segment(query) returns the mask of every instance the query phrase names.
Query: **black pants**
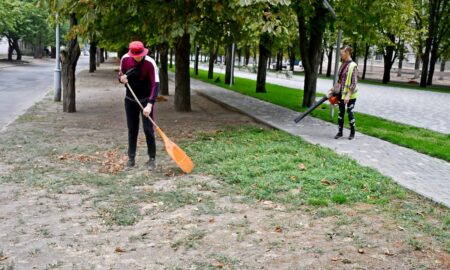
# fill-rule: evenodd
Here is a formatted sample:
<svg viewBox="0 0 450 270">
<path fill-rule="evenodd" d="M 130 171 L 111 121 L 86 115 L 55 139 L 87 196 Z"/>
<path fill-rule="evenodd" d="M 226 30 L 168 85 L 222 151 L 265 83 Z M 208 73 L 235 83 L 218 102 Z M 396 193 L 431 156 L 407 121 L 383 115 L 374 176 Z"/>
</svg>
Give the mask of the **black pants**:
<svg viewBox="0 0 450 270">
<path fill-rule="evenodd" d="M 150 120 L 145 117 L 142 113 L 140 106 L 134 101 L 125 98 L 125 108 L 127 121 L 128 131 L 128 158 L 134 159 L 136 155 L 137 141 L 139 130 L 139 121 L 140 115 L 142 118 L 143 128 L 146 139 L 147 147 L 147 151 L 150 158 L 155 158 L 156 152 L 155 138 L 153 129 L 153 125 L 151 124 Z M 147 101 L 146 101 L 141 104 L 145 107 L 147 105 Z M 150 115 L 153 120 L 153 109 Z"/>
<path fill-rule="evenodd" d="M 339 99 L 339 112 L 338 119 L 339 131 L 342 132 L 344 124 L 344 116 L 346 107 L 347 107 L 347 111 L 350 127 L 353 132 L 355 129 L 355 120 L 354 116 L 353 111 L 355 105 L 356 99 L 350 99 L 348 103 L 346 104 L 345 104 L 343 99 Z"/>
</svg>

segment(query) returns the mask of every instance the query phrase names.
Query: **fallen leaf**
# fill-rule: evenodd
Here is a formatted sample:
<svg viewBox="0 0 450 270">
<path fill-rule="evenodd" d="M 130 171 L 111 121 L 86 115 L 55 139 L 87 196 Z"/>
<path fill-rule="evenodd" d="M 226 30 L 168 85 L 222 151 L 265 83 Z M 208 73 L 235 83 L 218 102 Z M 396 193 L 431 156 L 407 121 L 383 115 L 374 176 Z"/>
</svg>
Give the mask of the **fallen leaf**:
<svg viewBox="0 0 450 270">
<path fill-rule="evenodd" d="M 211 218 L 213 219 L 209 219 L 208 222 L 210 223 L 214 223 L 215 221 L 215 219 Z"/>
<path fill-rule="evenodd" d="M 406 231 L 406 229 L 400 226 L 397 226 L 397 228 L 401 231 Z"/>
<path fill-rule="evenodd" d="M 331 185 L 331 182 L 329 181 L 325 178 L 323 178 L 322 180 L 321 178 L 321 183 L 323 183 L 325 185 Z"/>
<path fill-rule="evenodd" d="M 334 261 L 338 261 L 341 259 L 338 257 L 334 257 L 330 260 Z"/>
<path fill-rule="evenodd" d="M 282 229 L 278 224 L 275 229 L 275 232 L 280 233 L 282 233 Z"/>
<path fill-rule="evenodd" d="M 384 250 L 384 254 L 387 256 L 392 256 L 395 254 L 393 253 L 392 253 L 388 250 L 390 249 L 385 248 Z"/>
<path fill-rule="evenodd" d="M 118 246 L 118 247 L 115 248 L 115 252 L 119 253 L 124 252 L 125 252 L 127 251 L 123 248 Z"/>
<path fill-rule="evenodd" d="M 224 268 L 225 265 L 223 263 L 219 263 L 215 265 L 216 268 L 220 268 L 220 269 Z"/>
<path fill-rule="evenodd" d="M 198 197 L 197 200 L 199 203 L 202 202 L 202 198 L 200 197 Z"/>
<path fill-rule="evenodd" d="M 298 178 L 297 176 L 296 176 L 290 176 L 289 178 L 294 181 L 299 179 Z"/>
<path fill-rule="evenodd" d="M 364 249 L 360 248 L 359 250 L 358 248 L 358 253 L 363 254 L 365 253 Z"/>
<path fill-rule="evenodd" d="M 307 169 L 307 167 L 302 163 L 301 162 L 298 166 L 298 168 L 302 171 L 306 171 Z"/>
<path fill-rule="evenodd" d="M 1 258 L 0 256 L 0 261 L 2 261 L 8 259 L 8 257 L 6 256 L 2 256 Z"/>
</svg>

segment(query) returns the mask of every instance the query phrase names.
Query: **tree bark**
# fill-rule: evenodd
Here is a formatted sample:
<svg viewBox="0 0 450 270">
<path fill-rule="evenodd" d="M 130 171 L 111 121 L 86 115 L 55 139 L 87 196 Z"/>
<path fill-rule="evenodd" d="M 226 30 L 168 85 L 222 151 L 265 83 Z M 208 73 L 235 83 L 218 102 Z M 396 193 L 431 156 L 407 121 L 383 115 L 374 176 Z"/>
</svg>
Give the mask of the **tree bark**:
<svg viewBox="0 0 450 270">
<path fill-rule="evenodd" d="M 237 50 L 238 58 L 238 65 L 241 65 L 242 52 L 242 48 L 240 48 Z"/>
<path fill-rule="evenodd" d="M 161 95 L 169 95 L 168 71 L 168 43 L 163 43 L 159 46 L 160 56 L 160 68 L 159 72 L 160 82 L 160 91 Z"/>
<path fill-rule="evenodd" d="M 363 69 L 362 80 L 364 80 L 366 76 L 367 66 L 367 62 L 369 54 L 370 45 L 367 42 L 366 44 L 364 60 L 364 65 Z"/>
<path fill-rule="evenodd" d="M 169 53 L 170 58 L 169 59 L 169 68 L 173 68 L 173 48 L 170 48 Z"/>
<path fill-rule="evenodd" d="M 184 33 L 183 36 L 176 38 L 175 44 L 175 95 L 174 100 L 175 110 L 181 112 L 187 112 L 191 111 L 190 92 L 190 80 L 189 67 L 190 45 L 190 36 L 188 33 Z"/>
<path fill-rule="evenodd" d="M 331 77 L 332 60 L 333 54 L 333 47 L 331 44 L 328 48 L 327 58 L 328 60 L 327 70 L 326 77 Z"/>
<path fill-rule="evenodd" d="M 90 45 L 89 54 L 89 72 L 92 73 L 96 71 L 96 60 L 97 46 L 97 42 L 95 41 L 91 41 Z"/>
<path fill-rule="evenodd" d="M 75 95 L 76 91 L 75 84 L 75 74 L 77 62 L 79 58 L 80 54 L 80 49 L 76 35 L 74 38 L 69 41 L 65 51 L 61 51 L 62 71 L 62 77 L 63 99 L 63 111 L 71 113 L 72 112 L 76 112 L 76 99 Z M 70 16 L 70 29 L 77 25 L 77 20 L 75 14 L 71 13 Z"/>
<path fill-rule="evenodd" d="M 289 60 L 290 64 L 290 71 L 294 71 L 295 59 L 295 49 L 291 47 L 288 47 Z"/>
<path fill-rule="evenodd" d="M 420 77 L 420 70 L 421 58 L 420 53 L 417 53 L 416 56 L 415 62 L 415 66 L 414 71 L 415 69 L 414 75 L 414 79 L 416 79 Z"/>
<path fill-rule="evenodd" d="M 326 10 L 321 1 L 315 1 L 313 5 L 315 9 L 315 14 L 307 20 L 306 16 L 304 15 L 304 11 L 301 4 L 298 6 L 297 13 L 297 18 L 299 26 L 299 44 L 302 62 L 305 72 L 304 93 L 302 105 L 304 107 L 310 107 L 315 102 L 318 71 L 320 57 L 320 53 L 322 49 L 323 34 L 325 30 L 326 22 Z M 313 27 L 307 27 L 307 21 L 309 25 L 315 26 Z"/>
<path fill-rule="evenodd" d="M 225 79 L 225 84 L 229 84 L 231 83 L 231 79 L 232 73 L 231 75 L 232 69 L 231 71 L 232 63 L 234 63 L 234 59 L 232 59 L 232 45 L 227 45 L 226 50 L 227 51 L 226 56 L 226 62 Z"/>
<path fill-rule="evenodd" d="M 100 67 L 100 65 L 101 59 L 100 61 L 101 55 L 101 51 L 99 47 L 97 47 L 96 54 L 96 67 Z"/>
<path fill-rule="evenodd" d="M 439 80 L 443 80 L 444 78 L 444 74 L 445 70 L 446 60 L 442 59 L 441 61 L 440 70 L 440 75 L 438 79 Z"/>
<path fill-rule="evenodd" d="M 390 82 L 390 73 L 394 62 L 396 57 L 395 50 L 395 45 L 390 45 L 385 47 L 385 49 L 383 53 L 384 63 L 384 70 L 382 84 L 386 84 Z M 392 34 L 388 34 L 388 38 L 391 40 L 392 44 L 395 44 L 395 36 Z"/>
<path fill-rule="evenodd" d="M 283 51 L 284 50 L 280 49 L 277 51 L 276 60 L 276 71 L 282 71 L 282 65 L 283 55 Z"/>
<path fill-rule="evenodd" d="M 324 57 L 325 52 L 326 51 L 322 49 L 320 61 L 319 72 L 319 74 L 323 74 L 322 70 Z"/>
<path fill-rule="evenodd" d="M 198 70 L 199 58 L 200 46 L 196 44 L 195 46 L 196 46 L 195 54 L 194 65 L 194 75 L 198 76 Z"/>
<path fill-rule="evenodd" d="M 210 44 L 209 51 L 209 60 L 208 75 L 208 79 L 213 79 L 214 73 L 214 64 L 217 57 L 218 49 L 219 46 L 215 46 L 215 41 L 213 40 L 211 40 L 209 46 Z"/>
<path fill-rule="evenodd" d="M 398 66 L 397 77 L 401 77 L 402 75 L 402 68 L 404 57 L 404 44 L 400 43 L 399 54 L 399 59 Z"/>
<path fill-rule="evenodd" d="M 267 68 L 267 62 L 270 57 L 272 44 L 273 44 L 273 38 L 270 34 L 266 33 L 262 33 L 260 37 L 259 48 L 259 55 L 258 66 L 257 79 L 256 92 L 259 93 L 265 93 L 266 91 L 265 87 Z"/>
<path fill-rule="evenodd" d="M 435 66 L 439 56 L 438 53 L 438 44 L 433 44 L 433 46 L 431 52 L 430 62 L 429 71 L 427 79 L 427 85 L 432 85 L 433 78 L 434 74 Z"/>
<path fill-rule="evenodd" d="M 244 59 L 244 65 L 247 66 L 248 66 L 249 62 L 250 54 L 250 46 L 246 45 L 248 46 L 245 46 Z"/>
<path fill-rule="evenodd" d="M 104 48 L 100 48 L 100 55 L 99 53 L 100 57 L 100 63 L 104 63 L 105 61 L 105 50 Z"/>
<path fill-rule="evenodd" d="M 17 56 L 16 54 L 16 60 L 21 61 L 22 59 L 22 52 L 19 45 L 19 38 L 13 38 L 13 48 L 16 52 Z"/>
</svg>

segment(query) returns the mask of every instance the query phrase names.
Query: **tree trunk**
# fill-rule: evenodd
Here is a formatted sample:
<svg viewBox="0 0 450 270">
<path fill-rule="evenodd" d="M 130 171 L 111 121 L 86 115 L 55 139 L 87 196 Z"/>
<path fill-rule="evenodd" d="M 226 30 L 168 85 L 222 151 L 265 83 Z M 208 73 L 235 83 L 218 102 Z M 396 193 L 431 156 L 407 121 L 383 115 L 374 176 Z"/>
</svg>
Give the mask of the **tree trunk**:
<svg viewBox="0 0 450 270">
<path fill-rule="evenodd" d="M 189 55 L 190 57 L 190 36 L 188 33 L 184 33 L 182 37 L 176 38 L 175 44 L 175 96 L 174 100 L 175 110 L 182 112 L 187 112 L 191 111 L 190 92 Z"/>
<path fill-rule="evenodd" d="M 385 48 L 384 61 L 384 70 L 382 83 L 385 84 L 389 83 L 390 81 L 390 72 L 393 64 L 393 60 L 392 59 L 394 54 L 395 46 L 388 46 Z"/>
<path fill-rule="evenodd" d="M 326 10 L 321 1 L 315 1 L 313 5 L 315 6 L 315 14 L 308 19 L 304 16 L 304 11 L 301 5 L 298 6 L 297 13 L 297 18 L 299 26 L 299 46 L 303 65 L 305 72 L 304 93 L 302 105 L 304 107 L 310 107 L 315 101 L 318 71 L 320 56 L 322 49 L 323 34 L 325 30 L 326 22 Z M 307 21 L 309 25 L 315 26 L 313 27 L 307 27 Z"/>
<path fill-rule="evenodd" d="M 90 44 L 89 55 L 89 72 L 91 73 L 95 72 L 96 68 L 96 60 L 97 46 L 97 42 L 93 41 L 92 40 Z"/>
<path fill-rule="evenodd" d="M 168 71 L 168 43 L 164 43 L 159 46 L 160 56 L 160 68 L 159 72 L 160 82 L 160 91 L 161 95 L 169 95 Z"/>
<path fill-rule="evenodd" d="M 77 62 L 79 58 L 80 54 L 80 49 L 76 35 L 74 38 L 69 41 L 65 51 L 61 51 L 62 71 L 62 76 L 63 98 L 63 111 L 71 113 L 72 112 L 76 112 L 76 102 L 75 95 L 76 91 L 75 84 L 75 74 Z M 70 29 L 77 25 L 77 20 L 73 12 L 70 16 Z"/>
<path fill-rule="evenodd" d="M 254 66 L 258 64 L 257 59 L 256 61 L 257 57 L 256 59 L 257 52 L 257 48 L 255 47 L 254 47 L 253 52 L 253 64 Z"/>
<path fill-rule="evenodd" d="M 242 48 L 240 48 L 237 50 L 238 58 L 238 64 L 240 67 L 241 63 L 242 53 Z"/>
<path fill-rule="evenodd" d="M 100 63 L 104 63 L 105 61 L 105 50 L 104 48 L 100 48 L 100 55 L 99 53 L 100 57 Z"/>
<path fill-rule="evenodd" d="M 250 54 L 250 46 L 246 45 L 248 46 L 245 46 L 244 59 L 244 65 L 247 66 L 248 66 L 249 62 Z"/>
<path fill-rule="evenodd" d="M 196 46 L 195 54 L 194 71 L 194 75 L 198 76 L 198 70 L 199 58 L 200 46 L 196 44 L 195 46 Z"/>
<path fill-rule="evenodd" d="M 226 62 L 225 79 L 225 84 L 229 84 L 231 83 L 231 79 L 232 73 L 231 75 L 232 70 L 231 68 L 234 61 L 234 59 L 232 59 L 232 45 L 227 45 L 226 50 L 227 51 L 226 56 Z"/>
<path fill-rule="evenodd" d="M 294 71 L 295 59 L 295 49 L 291 47 L 288 47 L 289 60 L 290 64 L 290 71 Z"/>
<path fill-rule="evenodd" d="M 42 59 L 43 55 L 43 52 L 42 37 L 40 33 L 39 36 L 36 41 L 35 39 L 34 52 L 33 57 L 36 59 Z"/>
<path fill-rule="evenodd" d="M 283 54 L 283 50 L 281 49 L 280 48 L 277 52 L 276 59 L 276 70 L 278 71 L 282 71 Z"/>
<path fill-rule="evenodd" d="M 8 47 L 8 58 L 7 56 L 8 61 L 12 61 L 14 59 L 12 59 L 14 48 L 13 41 L 12 39 L 8 37 L 7 39 L 8 41 L 9 46 Z"/>
<path fill-rule="evenodd" d="M 353 60 L 356 64 L 358 63 L 358 59 L 357 46 L 357 40 L 355 40 L 353 44 L 353 52 L 351 56 Z"/>
<path fill-rule="evenodd" d="M 19 38 L 13 38 L 13 48 L 16 52 L 17 56 L 16 54 L 16 60 L 21 61 L 22 59 L 22 52 L 19 45 Z"/>
<path fill-rule="evenodd" d="M 440 75 L 438 79 L 439 80 L 443 80 L 444 78 L 444 74 L 445 70 L 446 60 L 442 59 L 441 61 L 440 70 Z"/>
<path fill-rule="evenodd" d="M 51 57 L 52 59 L 56 59 L 56 47 L 53 47 L 52 45 L 51 50 Z"/>
<path fill-rule="evenodd" d="M 157 66 L 159 66 L 160 54 L 159 50 L 156 50 L 155 61 Z"/>
<path fill-rule="evenodd" d="M 170 48 L 169 53 L 169 68 L 173 68 L 173 48 Z"/>
<path fill-rule="evenodd" d="M 212 40 L 210 41 L 209 54 L 209 60 L 208 75 L 208 79 L 213 79 L 214 73 L 214 63 L 217 57 L 218 49 L 219 46 L 215 46 L 215 44 L 214 40 Z"/>
<path fill-rule="evenodd" d="M 366 45 L 364 59 L 364 65 L 363 69 L 362 80 L 364 80 L 366 75 L 367 67 L 367 62 L 369 54 L 370 45 L 367 42 Z"/>
<path fill-rule="evenodd" d="M 270 34 L 266 33 L 262 33 L 260 38 L 259 47 L 259 57 L 258 66 L 257 79 L 256 92 L 259 93 L 265 93 L 266 91 L 265 87 L 267 68 L 267 62 L 270 57 L 271 53 L 271 49 L 273 42 L 273 38 Z"/>
<path fill-rule="evenodd" d="M 326 77 L 331 77 L 332 60 L 333 54 L 333 47 L 331 44 L 328 49 L 327 58 L 328 59 L 327 70 Z"/>
<path fill-rule="evenodd" d="M 324 57 L 325 51 L 326 50 L 322 50 L 320 61 L 319 72 L 319 74 L 323 74 L 322 70 Z"/>
<path fill-rule="evenodd" d="M 439 56 L 438 53 L 438 44 L 433 44 L 433 47 L 431 51 L 430 64 L 428 76 L 427 81 L 427 85 L 432 85 L 433 78 L 434 74 L 435 66 Z"/>
<path fill-rule="evenodd" d="M 101 59 L 100 61 L 101 55 L 101 51 L 99 47 L 97 47 L 96 54 L 96 67 L 100 67 L 100 65 Z"/>
<path fill-rule="evenodd" d="M 395 45 L 388 45 L 390 46 L 386 46 L 386 47 L 383 54 L 384 60 L 384 70 L 382 84 L 386 84 L 390 82 L 390 73 L 394 62 L 396 57 L 395 50 L 396 49 Z M 392 44 L 395 44 L 395 35 L 391 34 L 387 35 L 390 40 Z"/>
<path fill-rule="evenodd" d="M 416 79 L 420 77 L 420 68 L 421 60 L 420 53 L 417 53 L 416 56 L 415 62 L 415 66 L 414 79 Z"/>
</svg>

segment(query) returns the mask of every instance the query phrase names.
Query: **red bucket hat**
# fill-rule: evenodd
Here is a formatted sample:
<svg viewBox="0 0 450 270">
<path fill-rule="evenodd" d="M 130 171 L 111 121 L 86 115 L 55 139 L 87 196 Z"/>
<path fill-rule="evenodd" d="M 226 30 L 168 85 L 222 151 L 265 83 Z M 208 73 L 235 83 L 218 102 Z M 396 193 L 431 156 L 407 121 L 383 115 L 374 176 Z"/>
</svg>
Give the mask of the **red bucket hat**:
<svg viewBox="0 0 450 270">
<path fill-rule="evenodd" d="M 129 50 L 128 55 L 132 57 L 139 57 L 144 56 L 148 54 L 148 49 L 144 47 L 143 43 L 139 41 L 134 41 L 129 44 Z"/>
</svg>

